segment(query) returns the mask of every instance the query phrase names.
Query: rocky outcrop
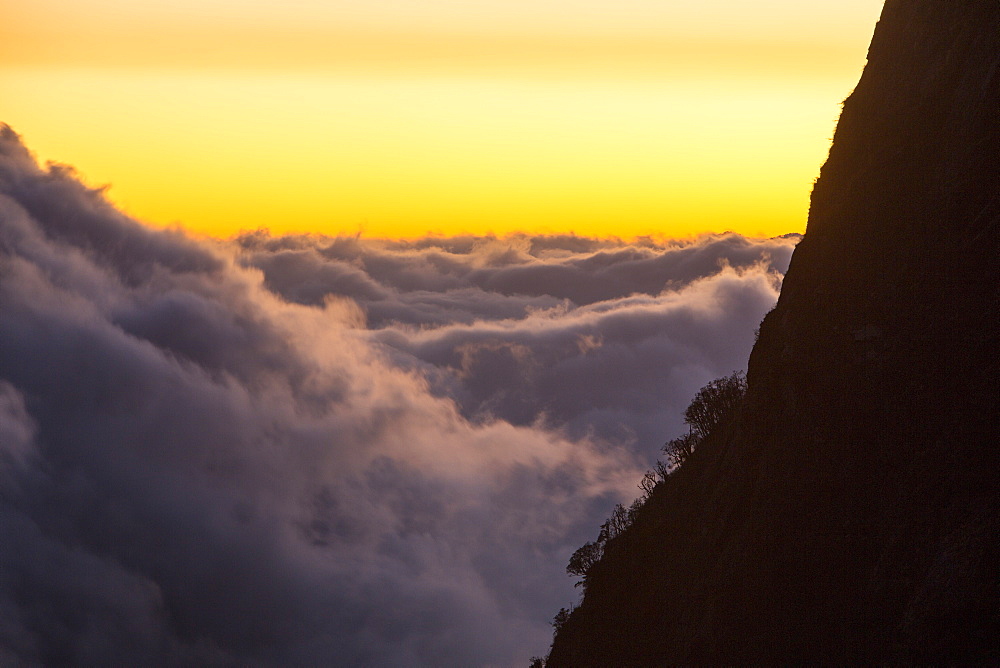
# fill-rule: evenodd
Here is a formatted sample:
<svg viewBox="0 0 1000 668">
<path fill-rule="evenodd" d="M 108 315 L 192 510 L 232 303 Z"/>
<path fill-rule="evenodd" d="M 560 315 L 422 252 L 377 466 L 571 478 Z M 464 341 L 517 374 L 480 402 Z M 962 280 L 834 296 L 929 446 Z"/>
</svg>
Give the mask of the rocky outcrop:
<svg viewBox="0 0 1000 668">
<path fill-rule="evenodd" d="M 763 323 L 749 364 L 747 396 L 736 421 L 704 441 L 687 464 L 658 487 L 630 530 L 609 544 L 588 578 L 587 596 L 556 635 L 548 666 L 645 665 L 709 662 L 1000 662 L 1000 580 L 998 566 L 1000 351 L 1000 4 L 994 0 L 888 0 L 874 35 L 866 69 L 854 93 L 847 99 L 832 148 L 813 193 L 807 232 L 794 255 L 779 302 Z"/>
</svg>

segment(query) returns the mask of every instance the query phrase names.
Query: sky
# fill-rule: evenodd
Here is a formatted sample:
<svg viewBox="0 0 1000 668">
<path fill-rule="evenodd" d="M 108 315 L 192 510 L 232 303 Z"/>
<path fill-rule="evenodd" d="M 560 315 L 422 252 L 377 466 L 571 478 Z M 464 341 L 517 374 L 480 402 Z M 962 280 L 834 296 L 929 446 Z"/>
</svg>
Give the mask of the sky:
<svg viewBox="0 0 1000 668">
<path fill-rule="evenodd" d="M 664 442 L 684 432 L 683 410 L 706 382 L 745 368 L 760 320 L 774 305 L 796 243 L 805 223 L 809 190 L 829 147 L 840 103 L 859 77 L 879 3 L 703 2 L 290 1 L 33 0 L 6 7 L 0 33 L 0 665 L 514 666 L 547 652 L 555 612 L 580 600 L 564 566 L 619 503 L 631 503 Z"/>
<path fill-rule="evenodd" d="M 34 0 L 7 4 L 0 32 L 0 119 L 22 134 L 40 158 L 72 164 L 91 186 L 109 185 L 108 197 L 130 214 L 156 226 L 180 225 L 197 233 L 222 236 L 263 227 L 276 232 L 350 233 L 393 238 L 438 234 L 533 233 L 677 237 L 715 230 L 765 236 L 804 230 L 810 188 L 828 149 L 840 107 L 859 75 L 881 3 L 876 0 L 770 1 L 536 0 L 302 0 L 278 3 L 271 0 Z"/>
</svg>

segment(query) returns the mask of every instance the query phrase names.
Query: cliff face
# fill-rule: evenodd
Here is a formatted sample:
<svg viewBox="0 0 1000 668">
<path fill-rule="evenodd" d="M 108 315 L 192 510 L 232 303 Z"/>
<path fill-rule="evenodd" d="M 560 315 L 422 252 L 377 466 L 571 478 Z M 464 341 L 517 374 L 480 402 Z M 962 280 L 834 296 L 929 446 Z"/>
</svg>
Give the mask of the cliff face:
<svg viewBox="0 0 1000 668">
<path fill-rule="evenodd" d="M 888 0 L 874 36 L 865 73 L 845 106 L 827 163 L 813 193 L 807 233 L 795 253 L 777 306 L 764 321 L 748 368 L 749 389 L 740 414 L 727 429 L 708 438 L 685 466 L 657 488 L 631 529 L 607 546 L 605 557 L 589 574 L 587 596 L 556 636 L 548 666 L 768 661 L 872 662 L 1000 661 L 1000 613 L 998 440 L 1000 301 L 1000 4 L 995 0 Z"/>
</svg>

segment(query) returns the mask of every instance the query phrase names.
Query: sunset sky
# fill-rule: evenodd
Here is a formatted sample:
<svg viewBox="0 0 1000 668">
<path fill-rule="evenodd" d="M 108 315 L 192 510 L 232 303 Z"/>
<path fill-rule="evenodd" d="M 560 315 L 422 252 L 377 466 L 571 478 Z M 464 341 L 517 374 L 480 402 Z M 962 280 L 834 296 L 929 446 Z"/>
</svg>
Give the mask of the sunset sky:
<svg viewBox="0 0 1000 668">
<path fill-rule="evenodd" d="M 686 235 L 710 230 L 769 235 L 804 229 L 810 186 L 825 156 L 842 100 L 857 81 L 881 2 L 877 0 L 770 1 L 536 0 L 301 0 L 279 3 L 274 0 L 34 0 L 8 3 L 0 30 L 0 119 L 21 134 L 40 158 L 73 164 L 91 186 L 110 184 L 109 198 L 141 220 L 220 236 L 255 228 L 397 237 L 436 233 L 574 232 L 591 235 Z"/>
<path fill-rule="evenodd" d="M 580 598 L 565 565 L 620 504 L 631 504 L 667 440 L 685 432 L 684 411 L 701 386 L 745 367 L 762 317 L 774 306 L 799 236 L 805 225 L 809 192 L 828 150 L 841 103 L 859 78 L 881 2 L 504 0 L 18 0 L 5 4 L 0 33 L 0 663 L 22 665 L 179 665 L 524 666 L 551 643 L 553 614 Z"/>
</svg>

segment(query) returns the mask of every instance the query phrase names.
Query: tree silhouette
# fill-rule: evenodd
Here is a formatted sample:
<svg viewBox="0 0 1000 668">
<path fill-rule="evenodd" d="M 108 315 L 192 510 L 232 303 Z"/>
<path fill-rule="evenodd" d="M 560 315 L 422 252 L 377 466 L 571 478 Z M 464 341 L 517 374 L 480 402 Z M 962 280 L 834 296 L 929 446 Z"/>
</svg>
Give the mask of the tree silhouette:
<svg viewBox="0 0 1000 668">
<path fill-rule="evenodd" d="M 585 578 L 576 584 L 577 587 L 585 583 L 586 577 L 591 567 L 601 559 L 603 555 L 603 541 L 599 541 L 595 542 L 589 542 L 576 550 L 570 559 L 566 569 L 567 574 Z"/>
<path fill-rule="evenodd" d="M 684 421 L 689 427 L 688 433 L 667 442 L 662 449 L 671 468 L 677 468 L 685 462 L 704 438 L 729 416 L 733 414 L 746 392 L 746 382 L 744 372 L 737 371 L 729 376 L 715 379 L 699 390 L 684 413 Z"/>
<path fill-rule="evenodd" d="M 666 456 L 668 463 L 671 468 L 676 468 L 683 464 L 693 452 L 695 448 L 702 438 L 693 431 L 689 431 L 687 434 L 669 441 L 663 446 L 662 450 Z"/>
<path fill-rule="evenodd" d="M 684 413 L 685 421 L 699 437 L 703 438 L 711 432 L 726 416 L 731 414 L 741 401 L 746 391 L 746 382 L 744 373 L 738 371 L 729 376 L 719 378 L 710 382 L 700 390 Z"/>
<path fill-rule="evenodd" d="M 551 623 L 554 629 L 556 635 L 569 619 L 575 607 L 572 605 L 568 608 L 561 608 L 557 614 L 556 614 Z"/>
<path fill-rule="evenodd" d="M 735 372 L 729 376 L 714 380 L 699 390 L 684 414 L 684 421 L 689 427 L 688 433 L 665 443 L 663 449 L 668 463 L 657 461 L 655 471 L 647 471 L 638 485 L 644 494 L 627 507 L 620 503 L 615 506 L 609 518 L 602 524 L 596 541 L 586 543 L 574 552 L 565 568 L 568 575 L 583 578 L 575 584 L 586 589 L 588 576 L 593 567 L 602 559 L 608 542 L 628 530 L 634 523 L 644 503 L 649 500 L 658 484 L 667 478 L 670 472 L 683 464 L 707 434 L 734 413 L 746 391 L 745 375 L 741 372 Z M 569 618 L 573 608 L 562 608 L 552 622 L 557 632 Z"/>
</svg>

